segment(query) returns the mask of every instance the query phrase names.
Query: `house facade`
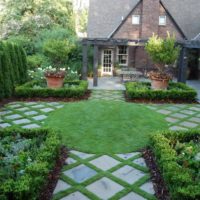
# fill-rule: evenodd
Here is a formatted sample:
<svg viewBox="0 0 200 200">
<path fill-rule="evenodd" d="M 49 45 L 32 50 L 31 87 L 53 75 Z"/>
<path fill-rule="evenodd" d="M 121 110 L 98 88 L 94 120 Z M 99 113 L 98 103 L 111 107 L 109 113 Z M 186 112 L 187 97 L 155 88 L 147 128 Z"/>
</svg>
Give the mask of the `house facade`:
<svg viewBox="0 0 200 200">
<path fill-rule="evenodd" d="M 176 37 L 177 41 L 181 41 L 195 39 L 199 37 L 200 29 L 200 6 L 200 0 L 108 0 L 90 0 L 88 27 L 88 38 L 93 39 L 119 39 L 139 41 L 140 40 L 147 41 L 149 37 L 151 37 L 153 33 L 161 37 L 165 38 L 168 32 Z M 113 70 L 116 66 L 132 68 L 136 68 L 140 70 L 152 69 L 153 65 L 144 48 L 144 44 L 140 45 L 131 44 L 129 45 L 117 45 L 99 46 L 99 66 L 101 66 L 103 76 L 104 75 L 113 75 Z M 200 58 L 200 54 L 199 50 L 195 50 L 195 56 Z M 200 70 L 198 61 L 196 62 L 198 74 Z"/>
</svg>

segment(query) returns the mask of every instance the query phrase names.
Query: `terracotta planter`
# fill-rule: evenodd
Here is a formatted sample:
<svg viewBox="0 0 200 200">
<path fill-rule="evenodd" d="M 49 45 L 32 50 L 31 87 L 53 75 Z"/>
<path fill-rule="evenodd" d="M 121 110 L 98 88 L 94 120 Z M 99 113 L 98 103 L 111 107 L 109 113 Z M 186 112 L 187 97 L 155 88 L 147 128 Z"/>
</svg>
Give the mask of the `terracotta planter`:
<svg viewBox="0 0 200 200">
<path fill-rule="evenodd" d="M 169 80 L 167 79 L 159 79 L 153 78 L 155 79 L 151 79 L 151 88 L 154 90 L 167 90 L 169 84 Z"/>
<path fill-rule="evenodd" d="M 66 77 L 55 77 L 51 76 L 53 77 L 49 76 L 46 76 L 46 79 L 48 88 L 50 88 L 54 89 L 63 87 L 64 82 L 64 78 Z"/>
</svg>

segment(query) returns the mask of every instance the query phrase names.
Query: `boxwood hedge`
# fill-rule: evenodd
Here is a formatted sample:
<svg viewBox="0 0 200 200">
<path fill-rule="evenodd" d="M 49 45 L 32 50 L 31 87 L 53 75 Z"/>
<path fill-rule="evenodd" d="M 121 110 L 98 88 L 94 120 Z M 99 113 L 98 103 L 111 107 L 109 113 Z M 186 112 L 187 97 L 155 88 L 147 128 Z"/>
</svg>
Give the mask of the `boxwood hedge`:
<svg viewBox="0 0 200 200">
<path fill-rule="evenodd" d="M 37 199 L 43 187 L 47 181 L 50 170 L 52 170 L 55 165 L 55 161 L 58 157 L 60 150 L 61 146 L 61 142 L 60 138 L 53 130 L 45 129 L 24 130 L 20 129 L 10 129 L 0 130 L 0 137 L 2 141 L 7 136 L 11 136 L 12 138 L 21 137 L 25 139 L 30 139 L 37 142 L 33 145 L 26 145 L 25 141 L 20 142 L 17 138 L 18 144 L 15 143 L 11 143 L 7 145 L 15 145 L 12 147 L 13 155 L 9 153 L 6 149 L 1 146 L 0 151 L 0 183 L 0 199 L 3 200 L 13 199 L 14 200 L 27 200 L 25 199 L 33 200 Z M 5 169 L 10 171 L 6 178 L 3 174 Z M 28 154 L 32 159 L 27 162 L 26 158 Z M 9 162 L 9 166 L 5 167 L 7 161 Z M 38 145 L 38 138 L 42 138 Z M 15 151 L 20 152 L 21 153 L 15 155 Z M 21 161 L 17 166 L 18 160 L 18 158 Z M 18 173 L 18 169 L 20 163 L 20 171 Z M 24 150 L 20 150 L 20 149 L 24 146 Z M 27 152 L 27 148 L 29 148 L 29 153 Z M 13 173 L 19 174 L 14 176 Z M 4 155 L 7 157 L 4 160 Z M 13 148 L 17 150 L 16 151 L 13 150 Z M 17 156 L 17 160 L 14 158 Z"/>
<path fill-rule="evenodd" d="M 178 132 L 169 131 L 159 134 L 153 135 L 151 138 L 151 148 L 153 151 L 156 158 L 156 161 L 163 176 L 165 182 L 169 190 L 171 197 L 171 199 L 176 200 L 193 200 L 200 199 L 200 182 L 195 182 L 191 174 L 191 169 L 183 166 L 178 163 L 177 153 L 173 146 L 178 141 L 182 143 L 187 142 L 191 140 L 200 141 L 200 130 L 191 130 L 189 131 L 176 131 Z M 197 173 L 196 176 L 200 176 Z"/>
<path fill-rule="evenodd" d="M 189 101 L 193 101 L 195 100 L 197 96 L 197 92 L 192 88 L 182 83 L 169 83 L 169 85 L 168 90 L 153 90 L 151 89 L 151 85 L 150 83 L 142 82 L 127 82 L 125 86 L 126 86 L 126 94 L 129 100 L 130 99 L 138 99 L 157 100 L 164 100 L 162 99 L 171 100 L 178 100 Z"/>
<path fill-rule="evenodd" d="M 29 98 L 37 97 L 42 98 L 52 97 L 63 98 L 79 98 L 85 95 L 87 91 L 88 85 L 87 81 L 77 81 L 65 82 L 65 84 L 72 85 L 74 86 L 70 87 L 65 87 L 58 89 L 52 89 L 45 87 L 38 87 L 41 83 L 37 81 L 33 81 L 26 83 L 15 88 L 15 95 L 16 97 Z"/>
</svg>

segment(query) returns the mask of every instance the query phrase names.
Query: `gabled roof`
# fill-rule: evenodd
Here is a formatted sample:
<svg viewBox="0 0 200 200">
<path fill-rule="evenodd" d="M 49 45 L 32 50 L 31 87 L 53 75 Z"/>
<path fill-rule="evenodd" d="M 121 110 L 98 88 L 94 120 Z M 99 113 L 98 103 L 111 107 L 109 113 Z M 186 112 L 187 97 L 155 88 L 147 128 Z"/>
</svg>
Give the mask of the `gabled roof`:
<svg viewBox="0 0 200 200">
<path fill-rule="evenodd" d="M 195 40 L 200 41 L 200 33 L 194 37 L 193 40 Z"/>
<path fill-rule="evenodd" d="M 136 6 L 141 0 L 90 0 L 89 16 L 88 25 L 88 38 L 108 38 L 121 24 L 123 22 L 122 19 L 125 19 L 127 16 Z M 200 31 L 200 0 L 160 0 L 163 5 L 168 12 L 187 38 L 190 39 L 194 38 Z"/>
<path fill-rule="evenodd" d="M 108 38 L 118 27 L 121 23 L 123 21 L 121 20 L 126 18 L 129 13 L 130 13 L 140 0 L 90 0 L 89 14 L 88 27 L 88 37 L 91 38 Z"/>
</svg>

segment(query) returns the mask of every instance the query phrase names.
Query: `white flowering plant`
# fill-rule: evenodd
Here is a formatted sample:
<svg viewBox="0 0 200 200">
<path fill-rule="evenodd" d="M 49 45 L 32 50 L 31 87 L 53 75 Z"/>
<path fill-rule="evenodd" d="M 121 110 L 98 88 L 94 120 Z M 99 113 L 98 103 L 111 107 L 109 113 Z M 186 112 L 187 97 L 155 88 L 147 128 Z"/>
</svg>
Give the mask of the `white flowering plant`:
<svg viewBox="0 0 200 200">
<path fill-rule="evenodd" d="M 75 70 L 72 70 L 69 66 L 67 69 L 67 74 L 66 78 L 68 81 L 79 80 L 81 75 Z"/>
<path fill-rule="evenodd" d="M 59 78 L 57 77 L 61 78 L 64 78 L 66 74 L 66 69 L 64 68 L 54 67 L 50 66 L 44 69 L 44 73 L 45 77 L 55 77 Z"/>
</svg>

